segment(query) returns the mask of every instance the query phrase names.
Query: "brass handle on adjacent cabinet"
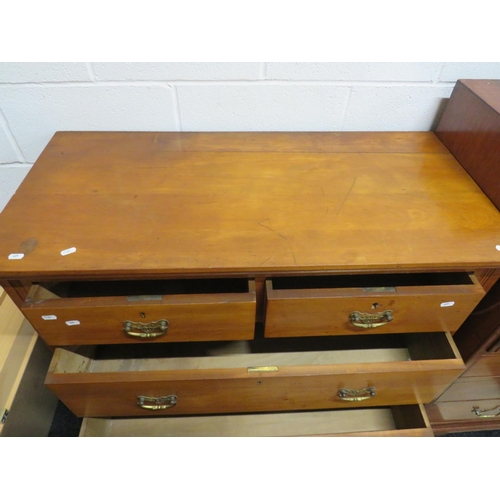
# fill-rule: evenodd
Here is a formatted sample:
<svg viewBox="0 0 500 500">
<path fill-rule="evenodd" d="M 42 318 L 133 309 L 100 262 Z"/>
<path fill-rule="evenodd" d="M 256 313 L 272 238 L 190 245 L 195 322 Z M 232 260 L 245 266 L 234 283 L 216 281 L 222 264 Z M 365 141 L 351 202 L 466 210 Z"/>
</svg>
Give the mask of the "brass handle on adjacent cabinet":
<svg viewBox="0 0 500 500">
<path fill-rule="evenodd" d="M 338 395 L 341 400 L 350 402 L 354 402 L 366 400 L 372 398 L 376 396 L 375 387 L 369 387 L 367 388 L 363 388 L 358 390 L 352 389 L 343 388 L 338 391 Z"/>
<path fill-rule="evenodd" d="M 388 310 L 383 312 L 371 314 L 372 313 L 364 313 L 357 311 L 352 312 L 349 317 L 352 324 L 357 327 L 364 328 L 375 328 L 383 326 L 387 324 L 393 320 L 392 310 Z"/>
<path fill-rule="evenodd" d="M 497 417 L 500 416 L 500 405 L 490 409 L 485 410 L 481 410 L 478 406 L 474 406 L 472 412 L 477 416 L 481 418 Z M 496 410 L 499 410 L 494 414 L 486 414 L 486 412 L 491 412 Z"/>
<path fill-rule="evenodd" d="M 124 330 L 129 336 L 143 338 L 154 338 L 163 335 L 167 332 L 169 323 L 164 319 L 159 320 L 148 323 L 144 323 L 128 321 L 124 321 L 123 326 L 124 326 Z"/>
<path fill-rule="evenodd" d="M 167 396 L 155 397 L 137 396 L 137 404 L 143 409 L 155 411 L 160 410 L 164 410 L 172 407 L 176 405 L 177 401 L 177 395 L 171 395 Z"/>
</svg>

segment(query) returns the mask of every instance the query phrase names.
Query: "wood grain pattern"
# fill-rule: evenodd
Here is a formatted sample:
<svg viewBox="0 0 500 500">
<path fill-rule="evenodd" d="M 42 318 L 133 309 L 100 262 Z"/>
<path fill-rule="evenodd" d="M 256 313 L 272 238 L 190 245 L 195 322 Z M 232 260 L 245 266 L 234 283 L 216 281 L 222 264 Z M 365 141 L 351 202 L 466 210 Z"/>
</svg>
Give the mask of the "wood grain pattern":
<svg viewBox="0 0 500 500">
<path fill-rule="evenodd" d="M 454 402 L 425 405 L 426 412 L 431 423 L 433 432 L 437 436 L 453 433 L 476 432 L 498 430 L 499 428 L 500 418 L 496 417 L 482 418 L 476 415 L 473 411 L 473 407 L 477 406 L 482 410 L 494 408 L 500 403 L 500 400 L 484 400 L 472 402 Z"/>
<path fill-rule="evenodd" d="M 4 291 L 11 299 L 18 308 L 20 308 L 26 299 L 28 295 L 31 288 L 31 281 L 22 281 L 14 280 L 4 281 L 0 280 L 0 285 Z"/>
<path fill-rule="evenodd" d="M 444 390 L 463 370 L 463 363 L 453 355 L 452 348 L 447 358 L 395 361 L 369 362 L 362 356 L 357 364 L 352 361 L 333 364 L 300 364 L 301 353 L 290 354 L 297 364 L 282 362 L 276 372 L 248 372 L 247 366 L 237 367 L 192 368 L 189 359 L 185 360 L 185 370 L 177 362 L 173 370 L 164 369 L 169 363 L 160 363 L 160 369 L 140 369 L 141 360 L 135 360 L 132 365 L 123 361 L 111 361 L 108 371 L 105 365 L 94 371 L 83 356 L 73 363 L 73 353 L 58 348 L 46 379 L 47 386 L 78 416 L 136 416 L 198 414 L 342 408 L 422 403 L 429 402 Z M 156 412 L 146 411 L 137 405 L 137 396 L 166 396 L 173 394 L 178 397 L 178 402 L 174 407 Z M 376 396 L 367 400 L 356 402 L 344 402 L 337 394 L 340 388 L 358 389 L 375 386 Z M 260 355 L 256 354 L 244 358 L 249 366 L 261 366 Z M 282 360 L 288 355 L 282 354 Z"/>
<path fill-rule="evenodd" d="M 149 417 L 158 415 L 226 413 L 266 411 L 283 411 L 332 408 L 424 403 L 429 402 L 447 387 L 461 372 L 461 368 L 446 370 L 443 363 L 420 362 L 420 371 L 405 371 L 403 364 L 393 365 L 390 373 L 365 374 L 359 373 L 359 365 L 345 365 L 353 373 L 342 375 L 313 375 L 309 372 L 296 371 L 286 377 L 288 370 L 283 369 L 280 377 L 264 378 L 252 380 L 233 372 L 227 372 L 219 377 L 203 372 L 198 380 L 168 380 L 167 374 L 158 373 L 155 377 L 148 373 L 120 374 L 90 374 L 86 375 L 48 374 L 46 384 L 77 416 L 136 416 Z M 152 413 L 137 406 L 137 396 L 165 396 L 174 394 L 179 398 L 176 407 Z M 371 402 L 347 403 L 339 400 L 335 393 L 342 388 L 360 389 L 367 386 L 376 386 L 377 395 Z"/>
<path fill-rule="evenodd" d="M 211 294 L 163 295 L 157 300 L 138 300 L 130 301 L 125 297 L 52 298 L 46 299 L 38 297 L 36 288 L 22 307 L 22 311 L 37 330 L 40 336 L 50 345 L 75 345 L 171 342 L 211 340 L 228 340 L 251 339 L 254 335 L 256 309 L 256 299 L 253 283 L 247 293 L 221 293 Z M 159 337 L 143 339 L 127 335 L 124 330 L 124 321 L 147 323 L 166 319 L 169 323 L 167 332 Z M 44 320 L 46 316 L 57 318 L 53 320 Z M 78 324 L 71 324 L 76 320 Z"/>
<path fill-rule="evenodd" d="M 436 400 L 437 403 L 441 403 L 453 401 L 472 401 L 486 399 L 500 399 L 500 377 L 475 377 L 471 378 L 461 378 L 458 380 L 445 392 Z"/>
<path fill-rule="evenodd" d="M 486 413 L 494 415 L 497 411 L 500 412 L 500 399 L 479 399 L 477 400 L 459 401 L 438 403 L 433 405 L 431 412 L 433 424 L 436 422 L 454 420 L 476 421 L 476 425 L 493 424 L 494 428 L 499 428 L 500 424 L 500 415 L 497 417 L 479 417 L 473 410 L 475 406 L 484 412 L 487 410 L 494 410 Z"/>
<path fill-rule="evenodd" d="M 500 281 L 497 281 L 491 289 L 482 300 L 474 311 L 466 320 L 455 334 L 454 339 L 463 357 L 468 363 L 472 363 L 476 357 L 480 357 L 486 347 L 485 345 L 492 336 L 500 336 Z"/>
<path fill-rule="evenodd" d="M 433 434 L 425 423 L 425 411 L 422 406 L 415 405 L 400 410 L 406 414 L 403 422 L 396 418 L 395 414 L 400 408 L 387 408 L 271 414 L 216 416 L 208 416 L 192 418 L 159 418 L 146 420 L 142 419 L 84 419 L 80 437 L 104 437 L 129 436 L 144 437 L 148 436 L 213 437 L 327 436 L 428 436 Z"/>
<path fill-rule="evenodd" d="M 324 298 L 307 292 L 281 298 L 265 287 L 265 280 L 278 276 L 370 274 L 375 273 L 405 275 L 413 272 L 474 271 L 491 291 L 500 265 L 500 213 L 438 138 L 433 133 L 227 133 L 57 132 L 0 217 L 0 275 L 10 296 L 25 304 L 26 314 L 48 342 L 56 345 L 128 343 L 122 332 L 123 320 L 169 319 L 169 333 L 150 345 L 112 345 L 115 359 L 101 362 L 65 349 L 57 349 L 45 383 L 79 416 L 158 416 L 137 406 L 137 396 L 178 395 L 178 404 L 159 415 L 204 415 L 219 413 L 319 410 L 422 404 L 434 400 L 465 368 L 449 334 L 432 343 L 432 333 L 412 334 L 403 358 L 355 349 L 357 357 L 347 350 L 323 357 L 310 352 L 280 353 L 249 353 L 244 366 L 219 363 L 216 357 L 201 361 L 192 357 L 168 362 L 157 350 L 176 347 L 163 341 L 252 338 L 255 320 L 286 321 L 297 311 L 296 332 L 318 335 L 323 330 L 313 322 L 321 315 L 313 308 L 296 308 L 298 302 L 327 300 L 329 308 L 338 306 L 339 300 L 358 298 L 358 292 L 332 292 Z M 456 329 L 484 292 L 476 282 L 472 293 L 453 284 L 438 288 L 422 286 L 400 291 L 388 299 L 405 325 L 396 331 Z M 129 304 L 125 293 L 100 296 L 97 291 L 103 282 L 191 280 L 222 277 L 251 279 L 256 287 L 242 294 L 197 293 Z M 37 281 L 84 282 L 95 291 L 88 295 L 58 297 L 56 291 L 27 297 L 27 285 Z M 417 420 L 405 427 L 405 412 L 391 411 L 394 423 L 380 431 L 388 435 L 429 433 L 428 425 Z M 376 396 L 370 400 L 346 403 L 338 398 L 339 388 L 357 389 L 376 386 Z M 142 347 L 157 360 L 123 359 L 117 351 Z M 430 312 L 431 320 L 421 318 L 430 301 L 456 303 L 457 307 Z M 248 372 L 248 366 L 261 363 L 276 363 L 277 372 Z M 273 307 L 281 300 L 291 300 L 284 312 L 277 314 Z M 369 294 L 367 308 L 388 298 Z M 57 315 L 57 322 L 40 320 L 41 315 Z M 23 259 L 8 259 L 11 253 L 23 253 Z M 376 432 L 361 428 L 347 433 Z M 76 328 L 64 322 L 78 319 Z M 62 251 L 73 247 L 77 250 L 66 255 Z M 262 339 L 273 342 L 298 339 Z M 382 335 L 367 335 L 371 342 Z"/>
<path fill-rule="evenodd" d="M 455 157 L 497 207 L 500 210 L 500 166 L 499 162 L 500 152 L 500 80 L 459 80 L 456 85 L 436 130 L 436 135 Z"/>
<path fill-rule="evenodd" d="M 500 353 L 496 353 L 492 354 L 486 354 L 480 357 L 471 367 L 466 370 L 462 376 L 462 378 L 475 377 L 489 377 L 493 376 L 500 377 Z"/>
<path fill-rule="evenodd" d="M 485 291 L 488 292 L 494 285 L 500 277 L 500 269 L 480 269 L 482 270 L 477 270 L 475 274 L 479 282 Z"/>
<path fill-rule="evenodd" d="M 323 152 L 340 148 L 334 144 L 349 140 L 328 134 L 308 135 L 309 150 L 289 152 L 283 145 L 301 141 L 299 133 L 265 137 L 272 151 L 238 149 L 227 151 L 230 134 L 220 138 L 206 134 L 192 135 L 192 142 L 213 143 L 210 151 L 167 146 L 182 139 L 169 133 L 81 133 L 57 133 L 1 215 L 2 238 L 0 242 L 0 278 L 72 277 L 85 278 L 224 274 L 235 273 L 325 271 L 356 271 L 452 268 L 457 269 L 494 268 L 499 266 L 500 214 L 451 155 L 423 145 L 408 152 L 394 152 L 402 134 L 358 134 L 347 148 L 348 152 Z M 236 143 L 253 141 L 251 132 L 235 138 Z M 7 255 L 24 251 L 23 260 L 7 260 Z M 64 256 L 59 252 L 74 246 L 77 252 Z M 431 133 L 426 139 L 435 144 Z"/>
<path fill-rule="evenodd" d="M 367 292 L 360 288 L 320 289 L 304 290 L 273 290 L 272 281 L 268 279 L 267 298 L 266 337 L 337 335 L 368 333 L 372 334 L 441 331 L 455 331 L 464 321 L 484 295 L 482 287 L 476 283 L 468 285 L 420 286 L 399 287 L 393 292 Z M 372 314 L 392 310 L 393 320 L 377 328 L 364 329 L 353 325 L 350 319 L 350 314 L 355 311 Z M 444 307 L 441 305 L 450 303 L 454 305 Z"/>
</svg>

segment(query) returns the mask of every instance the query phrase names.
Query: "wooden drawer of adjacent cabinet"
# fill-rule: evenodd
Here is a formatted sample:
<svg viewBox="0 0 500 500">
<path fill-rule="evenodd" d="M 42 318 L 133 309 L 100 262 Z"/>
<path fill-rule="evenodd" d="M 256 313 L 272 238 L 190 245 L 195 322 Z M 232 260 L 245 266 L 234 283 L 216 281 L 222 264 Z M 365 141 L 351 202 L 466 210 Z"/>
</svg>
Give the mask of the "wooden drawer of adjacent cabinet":
<svg viewBox="0 0 500 500">
<path fill-rule="evenodd" d="M 491 354 L 485 354 L 478 359 L 475 363 L 466 370 L 462 376 L 462 378 L 477 377 L 500 377 L 500 353 L 495 353 Z"/>
<path fill-rule="evenodd" d="M 436 402 L 463 401 L 471 401 L 485 399 L 500 399 L 500 377 L 469 377 L 465 378 L 461 378 L 458 380 L 439 397 Z"/>
<path fill-rule="evenodd" d="M 253 280 L 235 279 L 178 280 L 46 283 L 33 286 L 21 310 L 48 344 L 65 346 L 74 345 L 115 344 L 145 342 L 171 342 L 250 339 L 254 336 L 255 313 L 255 289 Z"/>
<path fill-rule="evenodd" d="M 465 368 L 449 333 L 423 333 L 407 335 L 372 335 L 294 339 L 256 339 L 252 341 L 139 345 L 103 346 L 86 354 L 57 348 L 45 384 L 79 417 L 115 416 L 141 416 L 238 413 L 245 412 L 267 412 L 413 404 L 429 402 L 443 391 Z"/>
<path fill-rule="evenodd" d="M 313 335 L 341 335 L 367 333 L 401 333 L 439 331 L 456 331 L 484 295 L 484 291 L 475 276 L 464 273 L 416 273 L 395 275 L 292 277 L 268 279 L 266 283 L 267 296 L 266 337 L 289 337 Z"/>
<path fill-rule="evenodd" d="M 492 422 L 496 421 L 500 423 L 500 399 L 492 400 L 484 399 L 472 401 L 461 401 L 437 403 L 429 406 L 429 409 L 433 416 L 433 421 L 450 420 L 478 420 Z"/>
<path fill-rule="evenodd" d="M 150 419 L 138 418 L 88 418 L 83 420 L 80 437 L 154 437 L 158 436 L 173 437 L 260 437 L 283 436 L 409 436 L 433 436 L 423 405 L 394 406 L 393 407 L 340 410 L 326 410 L 310 412 L 304 412 L 192 417 L 170 417 Z"/>
</svg>

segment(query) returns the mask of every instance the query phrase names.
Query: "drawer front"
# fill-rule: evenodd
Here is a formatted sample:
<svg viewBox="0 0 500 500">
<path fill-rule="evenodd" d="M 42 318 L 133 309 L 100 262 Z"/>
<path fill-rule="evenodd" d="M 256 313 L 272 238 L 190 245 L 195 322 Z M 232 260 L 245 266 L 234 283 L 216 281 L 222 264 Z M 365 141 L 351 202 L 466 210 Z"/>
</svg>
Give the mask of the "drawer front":
<svg viewBox="0 0 500 500">
<path fill-rule="evenodd" d="M 472 401 L 486 399 L 500 399 L 500 377 L 477 377 L 473 378 L 467 378 L 458 380 L 438 398 L 437 402 L 464 401 Z"/>
<path fill-rule="evenodd" d="M 250 282 L 249 291 L 245 293 L 231 293 L 175 295 L 170 296 L 136 297 L 119 296 L 115 297 L 51 298 L 37 299 L 35 292 L 29 296 L 22 309 L 25 315 L 45 341 L 52 345 L 81 345 L 130 343 L 143 342 L 165 342 L 251 339 L 254 334 L 256 300 L 252 281 Z"/>
<path fill-rule="evenodd" d="M 158 418 L 152 419 L 136 418 L 118 419 L 92 418 L 84 419 L 79 437 L 215 437 L 330 436 L 433 436 L 423 405 L 410 405 L 397 407 L 383 408 L 266 414 L 207 416 L 186 418 L 182 417 Z"/>
<path fill-rule="evenodd" d="M 474 278 L 473 284 L 467 285 L 411 286 L 391 287 L 381 292 L 370 288 L 304 289 L 275 289 L 272 280 L 267 281 L 266 337 L 281 337 L 358 334 L 363 333 L 400 333 L 442 331 L 456 331 L 484 295 L 483 289 Z"/>
<path fill-rule="evenodd" d="M 433 409 L 433 413 L 439 413 L 439 417 L 443 420 L 477 420 L 478 422 L 485 423 L 497 421 L 500 425 L 500 399 L 492 400 L 485 399 L 485 400 L 470 401 L 450 402 L 439 403 L 432 405 Z"/>
<path fill-rule="evenodd" d="M 274 364 L 260 364 L 268 361 L 269 357 L 259 355 L 227 356 L 204 358 L 183 358 L 148 360 L 130 360 L 118 359 L 99 361 L 62 349 L 57 349 L 45 383 L 76 415 L 84 417 L 105 416 L 151 416 L 324 409 L 416 404 L 429 402 L 444 390 L 465 369 L 461 360 L 451 353 L 446 359 L 429 359 L 432 348 L 428 346 L 424 359 L 369 362 L 330 363 L 328 352 L 296 353 L 279 353 Z M 443 339 L 453 342 L 449 335 Z M 348 355 L 341 351 L 340 356 Z"/>
<path fill-rule="evenodd" d="M 489 354 L 481 356 L 471 367 L 467 369 L 462 376 L 462 378 L 475 377 L 500 377 L 500 353 L 493 354 Z"/>
</svg>

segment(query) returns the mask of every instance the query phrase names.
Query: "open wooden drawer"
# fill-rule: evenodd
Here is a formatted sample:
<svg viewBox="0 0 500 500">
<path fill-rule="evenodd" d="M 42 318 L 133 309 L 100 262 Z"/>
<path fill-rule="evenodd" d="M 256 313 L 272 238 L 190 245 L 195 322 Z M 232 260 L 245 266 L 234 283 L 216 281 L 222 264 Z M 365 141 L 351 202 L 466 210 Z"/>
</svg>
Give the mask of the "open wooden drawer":
<svg viewBox="0 0 500 500">
<path fill-rule="evenodd" d="M 270 339 L 258 338 L 253 341 L 106 346 L 79 353 L 63 349 L 56 349 L 45 384 L 79 417 L 106 416 L 148 416 L 283 411 L 417 404 L 429 402 L 443 391 L 464 369 L 464 365 L 449 333 L 437 332 L 406 335 L 377 335 L 325 337 L 298 339 Z"/>
<path fill-rule="evenodd" d="M 43 339 L 50 345 L 78 345 L 153 342 L 166 342 L 251 339 L 254 334 L 256 299 L 254 281 L 242 279 L 184 279 L 184 280 L 73 282 L 43 283 L 33 286 L 21 310 Z"/>
<path fill-rule="evenodd" d="M 87 418 L 83 420 L 80 437 L 152 437 L 156 436 L 177 437 L 241 437 L 306 436 L 433 436 L 423 405 L 409 405 L 381 408 L 369 408 L 342 410 L 305 411 L 301 412 L 190 417 L 170 417 L 150 419 L 140 418 Z"/>
<path fill-rule="evenodd" d="M 498 427 L 500 424 L 500 399 L 479 399 L 468 401 L 456 401 L 437 403 L 429 406 L 430 413 L 435 421 L 456 420 L 478 420 L 495 422 Z"/>
<path fill-rule="evenodd" d="M 275 278 L 266 280 L 267 302 L 265 337 L 289 337 L 313 335 L 341 335 L 365 333 L 398 333 L 444 331 L 454 332 L 465 320 L 485 294 L 475 275 L 455 272 L 451 273 L 427 273 L 343 276 L 306 276 Z"/>
</svg>

